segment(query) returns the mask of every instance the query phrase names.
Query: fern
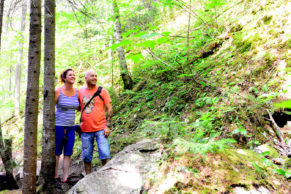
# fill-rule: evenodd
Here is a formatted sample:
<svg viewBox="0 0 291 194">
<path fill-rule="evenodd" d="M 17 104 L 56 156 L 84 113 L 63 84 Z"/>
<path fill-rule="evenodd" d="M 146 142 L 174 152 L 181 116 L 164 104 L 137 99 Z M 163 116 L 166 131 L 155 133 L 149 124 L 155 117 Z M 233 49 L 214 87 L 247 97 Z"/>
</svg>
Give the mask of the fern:
<svg viewBox="0 0 291 194">
<path fill-rule="evenodd" d="M 231 143 L 232 144 L 237 142 L 233 139 L 223 139 L 206 143 L 197 143 L 188 141 L 181 139 L 175 139 L 172 146 L 175 147 L 178 152 L 185 153 L 200 154 L 204 155 L 207 153 L 215 153 L 223 150 L 230 147 Z"/>
</svg>

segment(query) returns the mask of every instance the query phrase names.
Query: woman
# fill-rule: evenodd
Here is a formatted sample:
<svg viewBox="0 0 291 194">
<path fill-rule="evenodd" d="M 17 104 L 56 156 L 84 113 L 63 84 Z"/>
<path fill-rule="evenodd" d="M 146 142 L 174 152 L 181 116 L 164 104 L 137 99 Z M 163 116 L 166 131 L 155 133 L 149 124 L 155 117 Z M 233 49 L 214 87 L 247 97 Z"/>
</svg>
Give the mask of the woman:
<svg viewBox="0 0 291 194">
<path fill-rule="evenodd" d="M 78 91 L 73 86 L 75 82 L 75 72 L 71 69 L 66 69 L 61 75 L 61 81 L 63 82 L 63 86 L 55 90 L 56 114 L 55 113 L 56 136 L 56 158 L 55 179 L 57 180 L 59 179 L 58 174 L 59 158 L 64 150 L 63 167 L 63 178 L 62 182 L 66 182 L 69 174 L 70 158 L 72 154 L 75 138 L 75 110 L 79 109 Z"/>
</svg>

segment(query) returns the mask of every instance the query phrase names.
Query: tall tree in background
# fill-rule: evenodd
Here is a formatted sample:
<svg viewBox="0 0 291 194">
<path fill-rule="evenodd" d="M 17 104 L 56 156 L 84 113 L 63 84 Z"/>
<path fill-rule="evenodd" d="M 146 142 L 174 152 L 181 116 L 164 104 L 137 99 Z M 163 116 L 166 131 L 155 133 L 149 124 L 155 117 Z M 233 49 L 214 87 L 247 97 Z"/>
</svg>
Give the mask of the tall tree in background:
<svg viewBox="0 0 291 194">
<path fill-rule="evenodd" d="M 18 59 L 16 67 L 15 84 L 15 90 L 14 109 L 14 113 L 15 115 L 19 115 L 20 105 L 20 100 L 21 86 L 20 88 L 21 82 L 21 71 L 23 59 L 23 44 L 24 40 L 25 22 L 27 6 L 27 2 L 26 0 L 22 0 L 21 10 L 20 33 L 20 39 L 18 43 Z"/>
<path fill-rule="evenodd" d="M 4 7 L 4 0 L 0 0 L 0 51 L 1 49 L 1 42 L 2 28 L 3 19 Z"/>
<path fill-rule="evenodd" d="M 114 78 L 114 60 L 113 55 L 113 51 L 111 48 L 109 49 L 108 50 L 108 55 L 111 65 L 112 70 L 111 75 L 111 83 L 113 89 L 114 87 L 113 88 Z M 111 37 L 109 41 L 109 47 L 111 47 L 113 44 L 113 37 L 109 36 Z"/>
<path fill-rule="evenodd" d="M 26 96 L 25 118 L 24 135 L 24 154 L 23 177 L 24 177 L 22 190 L 24 194 L 32 193 L 36 193 L 36 172 L 37 150 L 37 133 L 38 115 L 39 93 L 39 78 L 40 68 L 41 46 L 41 0 L 30 0 L 30 19 L 29 42 L 28 65 L 27 87 Z"/>
<path fill-rule="evenodd" d="M 54 193 L 54 178 L 56 158 L 55 155 L 55 95 L 54 91 L 55 85 L 54 86 L 55 66 L 55 0 L 45 0 L 45 30 L 44 53 L 44 87 L 43 92 L 44 96 L 43 115 L 43 125 L 42 148 L 41 171 L 40 182 L 38 182 L 44 186 L 42 188 L 44 193 Z"/>
<path fill-rule="evenodd" d="M 117 48 L 117 50 L 119 57 L 120 67 L 121 71 L 121 75 L 124 85 L 124 89 L 132 89 L 133 87 L 133 82 L 127 66 L 125 55 L 124 48 L 120 46 L 120 47 Z M 112 1 L 113 5 L 112 7 L 113 9 L 114 23 L 114 27 L 116 43 L 117 44 L 121 42 L 122 42 L 121 27 L 119 9 L 116 0 L 114 0 Z"/>
</svg>

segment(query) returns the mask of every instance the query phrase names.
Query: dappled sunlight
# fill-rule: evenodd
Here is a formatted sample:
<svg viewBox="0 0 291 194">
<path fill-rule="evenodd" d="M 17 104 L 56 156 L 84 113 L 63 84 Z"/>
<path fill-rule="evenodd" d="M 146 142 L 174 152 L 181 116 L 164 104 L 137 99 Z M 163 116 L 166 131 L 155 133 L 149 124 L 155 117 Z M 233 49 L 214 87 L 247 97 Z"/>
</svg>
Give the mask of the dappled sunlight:
<svg viewBox="0 0 291 194">
<path fill-rule="evenodd" d="M 57 179 L 55 185 L 60 192 L 105 194 L 126 193 L 221 193 L 246 192 L 285 193 L 289 189 L 291 144 L 290 135 L 291 122 L 279 129 L 276 125 L 276 113 L 284 115 L 283 121 L 291 119 L 285 112 L 287 107 L 283 102 L 281 107 L 277 107 L 278 101 L 291 99 L 291 0 L 207 0 L 203 1 L 179 0 L 164 0 L 62 1 L 56 5 L 56 12 L 28 14 L 20 10 L 19 1 L 5 0 L 4 13 L 1 53 L 1 76 L 0 93 L 2 109 L 3 139 L 12 137 L 12 158 L 16 165 L 7 159 L 11 167 L 5 168 L 0 157 L 0 174 L 6 170 L 13 169 L 21 186 L 37 186 L 36 182 L 22 184 L 23 167 L 29 167 L 23 161 L 27 162 L 29 158 L 38 160 L 37 169 L 40 174 L 40 190 L 47 188 L 45 178 L 54 174 L 46 175 L 46 168 L 40 169 L 40 158 L 43 165 L 50 161 L 49 169 L 53 171 L 55 166 L 54 162 L 56 145 L 53 133 L 62 131 L 52 130 L 56 120 L 71 120 L 70 127 L 83 121 L 83 132 L 87 130 L 86 122 L 92 119 L 92 126 L 88 130 L 95 131 L 104 129 L 108 135 L 107 125 L 110 129 L 110 159 L 103 167 L 101 143 L 97 137 L 92 159 L 92 173 L 86 175 L 83 159 L 89 145 L 76 132 L 74 140 L 66 141 L 69 133 L 67 125 L 63 126 L 65 136 L 60 143 L 66 147 L 74 141 L 69 173 L 55 172 L 55 177 L 59 176 L 64 182 Z M 94 107 L 102 109 L 102 115 L 96 116 L 86 112 L 86 117 L 79 111 L 71 112 L 72 117 L 59 117 L 55 115 L 55 103 L 62 104 L 57 95 L 60 90 L 64 95 L 70 90 L 90 91 L 89 79 L 83 75 L 90 69 L 96 71 L 98 79 L 96 85 L 108 90 L 99 95 L 111 95 L 105 102 L 93 100 Z M 40 22 L 45 28 L 38 37 L 45 37 L 35 41 L 31 35 L 37 31 L 27 24 L 33 20 L 33 16 L 46 19 L 53 18 L 57 20 L 46 23 Z M 74 82 L 66 83 L 62 86 L 58 81 L 61 71 L 71 67 L 75 73 Z M 262 150 L 261 145 L 269 145 L 276 151 L 274 155 L 270 150 Z M 30 69 L 36 64 L 40 72 Z M 31 75 L 36 75 L 37 79 L 33 81 L 29 79 Z M 24 152 L 31 152 L 30 157 L 24 156 Z M 84 95 L 77 95 L 81 103 Z M 49 29 L 46 24 L 57 24 Z M 22 64 L 20 76 L 17 67 Z M 33 47 L 40 48 L 37 52 L 33 52 Z M 45 39 L 49 35 L 53 35 L 51 40 Z M 50 109 L 46 106 L 50 97 Z M 14 109 L 19 116 L 14 118 Z M 20 92 L 16 90 L 20 81 Z M 30 100 L 32 90 L 35 96 Z M 61 156 L 60 165 L 64 162 Z M 59 108 L 65 112 L 67 108 Z M 33 141 L 26 137 L 34 137 Z M 17 104 L 21 105 L 18 112 Z M 48 54 L 55 53 L 55 57 Z M 27 83 L 27 92 L 24 91 Z M 30 107 L 36 108 L 28 111 Z"/>
<path fill-rule="evenodd" d="M 118 173 L 117 177 L 118 183 L 116 184 L 126 187 L 130 187 L 128 188 L 134 189 L 138 188 L 137 185 L 142 185 L 143 181 L 143 180 L 140 174 L 138 173 L 134 173 L 137 171 L 133 168 L 132 167 L 132 172 L 122 172 Z M 130 169 L 129 167 L 128 169 Z"/>
</svg>

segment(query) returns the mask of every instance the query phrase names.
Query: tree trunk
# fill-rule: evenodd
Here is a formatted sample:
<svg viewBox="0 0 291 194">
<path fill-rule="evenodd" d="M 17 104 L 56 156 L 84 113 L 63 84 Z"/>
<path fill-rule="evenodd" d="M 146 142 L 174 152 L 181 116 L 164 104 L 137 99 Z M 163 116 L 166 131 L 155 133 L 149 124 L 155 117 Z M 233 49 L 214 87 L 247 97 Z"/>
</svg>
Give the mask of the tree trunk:
<svg viewBox="0 0 291 194">
<path fill-rule="evenodd" d="M 21 82 L 21 72 L 23 57 L 23 48 L 24 34 L 23 36 L 25 29 L 25 20 L 26 16 L 27 2 L 26 0 L 22 0 L 22 9 L 21 20 L 20 35 L 20 39 L 18 43 L 18 61 L 16 66 L 15 85 L 15 90 L 14 109 L 14 113 L 15 115 L 19 115 L 20 107 L 20 100 L 21 86 L 20 88 Z"/>
<path fill-rule="evenodd" d="M 114 89 L 114 85 L 113 87 L 114 81 L 114 60 L 113 55 L 113 51 L 111 48 L 108 50 L 108 55 L 111 65 L 112 70 L 111 74 L 113 75 L 111 75 L 112 89 Z M 109 36 L 111 37 L 109 41 L 109 47 L 111 47 L 113 44 L 113 37 Z"/>
<path fill-rule="evenodd" d="M 24 194 L 36 193 L 36 173 L 37 151 L 37 133 L 38 115 L 39 93 L 39 78 L 40 68 L 41 46 L 41 0 L 30 0 L 30 29 L 28 61 L 28 72 L 27 83 L 26 100 L 25 115 L 24 138 L 24 159 L 23 177 L 24 177 L 22 190 Z"/>
<path fill-rule="evenodd" d="M 12 67 L 10 64 L 9 69 L 9 82 L 8 86 L 9 90 L 8 95 L 10 97 L 12 93 L 11 90 L 12 92 Z"/>
<path fill-rule="evenodd" d="M 44 96 L 43 115 L 43 127 L 42 148 L 41 173 L 39 184 L 43 185 L 42 190 L 45 193 L 54 193 L 54 175 L 56 162 L 55 153 L 55 96 L 54 88 L 55 62 L 55 0 L 45 0 L 45 30 L 44 53 L 44 88 L 43 92 Z"/>
<path fill-rule="evenodd" d="M 12 151 L 12 139 L 5 139 L 3 143 L 2 127 L 0 122 L 0 155 L 2 159 L 6 173 L 6 181 L 7 189 L 18 189 L 18 186 L 13 176 L 13 168 Z"/>
<path fill-rule="evenodd" d="M 3 19 L 4 7 L 4 0 L 0 0 L 0 51 L 1 49 L 1 42 L 2 28 Z"/>
<path fill-rule="evenodd" d="M 121 75 L 124 85 L 124 89 L 132 89 L 133 87 L 133 82 L 130 74 L 128 70 L 125 56 L 124 49 L 123 47 L 118 47 L 117 50 L 119 55 L 120 69 Z M 113 6 L 114 23 L 115 36 L 116 40 L 116 44 L 122 42 L 121 27 L 119 12 L 119 11 L 116 0 L 114 0 L 112 8 Z"/>
</svg>

